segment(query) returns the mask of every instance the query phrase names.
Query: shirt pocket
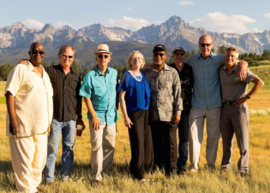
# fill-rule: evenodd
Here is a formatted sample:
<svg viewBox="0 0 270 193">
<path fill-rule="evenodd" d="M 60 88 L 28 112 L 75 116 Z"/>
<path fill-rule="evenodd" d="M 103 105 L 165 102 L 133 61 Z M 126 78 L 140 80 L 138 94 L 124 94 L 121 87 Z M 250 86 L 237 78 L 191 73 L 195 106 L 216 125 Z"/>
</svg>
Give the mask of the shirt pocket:
<svg viewBox="0 0 270 193">
<path fill-rule="evenodd" d="M 93 93 L 94 97 L 101 97 L 105 94 L 106 90 L 106 88 L 105 87 L 95 86 L 93 89 L 94 92 Z"/>
</svg>

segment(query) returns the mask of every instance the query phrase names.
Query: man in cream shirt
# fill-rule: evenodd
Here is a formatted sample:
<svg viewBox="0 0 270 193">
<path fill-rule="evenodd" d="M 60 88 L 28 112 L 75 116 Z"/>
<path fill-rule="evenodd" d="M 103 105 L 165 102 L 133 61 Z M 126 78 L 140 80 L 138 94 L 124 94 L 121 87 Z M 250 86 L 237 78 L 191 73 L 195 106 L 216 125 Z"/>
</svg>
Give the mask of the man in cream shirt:
<svg viewBox="0 0 270 193">
<path fill-rule="evenodd" d="M 9 74 L 6 86 L 5 92 L 7 107 L 6 134 L 9 138 L 11 158 L 16 184 L 17 192 L 37 192 L 37 188 L 41 181 L 42 171 L 46 163 L 47 149 L 47 137 L 52 117 L 52 100 L 53 92 L 51 83 L 48 75 L 41 65 L 45 55 L 44 47 L 41 43 L 36 42 L 31 45 L 29 52 L 30 59 L 28 65 L 19 64 Z"/>
</svg>

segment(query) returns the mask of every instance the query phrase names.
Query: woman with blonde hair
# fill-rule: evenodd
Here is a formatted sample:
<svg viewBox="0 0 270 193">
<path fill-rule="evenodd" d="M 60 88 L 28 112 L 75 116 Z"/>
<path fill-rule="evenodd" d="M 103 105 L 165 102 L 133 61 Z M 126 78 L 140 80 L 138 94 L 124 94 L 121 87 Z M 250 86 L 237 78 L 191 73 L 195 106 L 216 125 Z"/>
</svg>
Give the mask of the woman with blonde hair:
<svg viewBox="0 0 270 193">
<path fill-rule="evenodd" d="M 150 100 L 150 88 L 148 83 L 144 75 L 140 70 L 145 64 L 144 58 L 141 52 L 137 51 L 133 51 L 130 55 L 128 59 L 126 64 L 128 69 L 123 75 L 119 86 L 117 91 L 120 91 L 120 103 L 122 111 L 124 118 L 124 123 L 126 127 L 128 127 L 131 151 L 130 172 L 133 178 L 139 180 L 139 182 L 144 183 L 145 181 L 144 174 L 150 170 L 153 164 L 154 159 L 153 154 L 153 150 L 151 130 L 148 124 L 148 111 Z"/>
</svg>

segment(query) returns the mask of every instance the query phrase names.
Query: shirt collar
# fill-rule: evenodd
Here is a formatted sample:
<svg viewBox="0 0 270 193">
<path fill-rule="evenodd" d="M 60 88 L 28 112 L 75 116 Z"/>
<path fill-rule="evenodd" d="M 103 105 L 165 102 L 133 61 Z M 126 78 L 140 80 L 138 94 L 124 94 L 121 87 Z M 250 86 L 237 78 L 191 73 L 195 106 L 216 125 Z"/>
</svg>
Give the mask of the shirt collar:
<svg viewBox="0 0 270 193">
<path fill-rule="evenodd" d="M 238 70 L 239 64 L 238 66 L 238 62 L 237 60 L 232 70 L 233 71 L 237 72 Z M 225 70 L 227 70 L 226 65 L 224 65 L 223 68 Z"/>
<path fill-rule="evenodd" d="M 102 74 L 98 68 L 98 65 L 96 65 L 96 67 L 94 69 L 95 72 L 95 76 L 99 76 L 103 75 L 104 76 L 104 74 Z M 109 75 L 110 71 L 109 67 L 107 67 L 107 69 L 105 73 L 106 75 L 108 73 Z"/>
<path fill-rule="evenodd" d="M 216 57 L 216 54 L 213 54 L 212 51 L 210 55 L 211 56 L 207 57 L 212 59 Z M 201 54 L 197 54 L 196 57 L 198 59 L 202 58 L 203 59 L 201 56 Z"/>
</svg>

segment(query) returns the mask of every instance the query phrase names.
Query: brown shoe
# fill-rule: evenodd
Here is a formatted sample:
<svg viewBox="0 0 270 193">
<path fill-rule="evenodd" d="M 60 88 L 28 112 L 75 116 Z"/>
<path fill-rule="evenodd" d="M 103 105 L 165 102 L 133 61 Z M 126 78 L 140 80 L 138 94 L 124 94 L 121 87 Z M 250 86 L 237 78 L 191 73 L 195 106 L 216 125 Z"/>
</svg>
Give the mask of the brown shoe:
<svg viewBox="0 0 270 193">
<path fill-rule="evenodd" d="M 53 182 L 49 182 L 51 183 L 47 183 L 47 187 L 48 186 L 51 188 L 56 188 L 58 186 Z"/>
<path fill-rule="evenodd" d="M 101 185 L 101 182 L 98 180 L 94 180 L 91 182 L 91 186 L 97 186 Z"/>
</svg>

